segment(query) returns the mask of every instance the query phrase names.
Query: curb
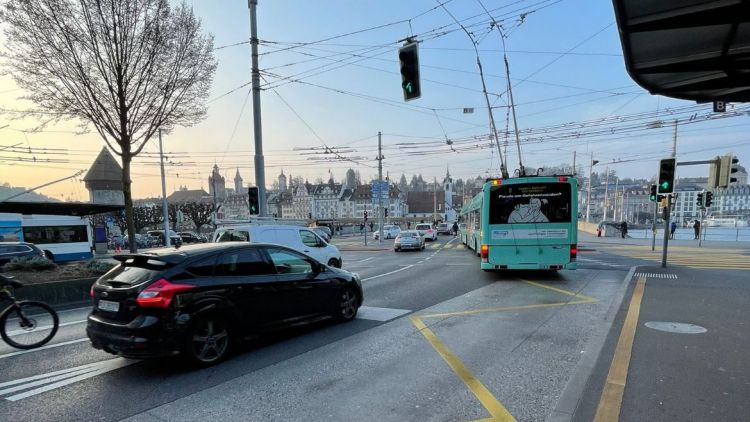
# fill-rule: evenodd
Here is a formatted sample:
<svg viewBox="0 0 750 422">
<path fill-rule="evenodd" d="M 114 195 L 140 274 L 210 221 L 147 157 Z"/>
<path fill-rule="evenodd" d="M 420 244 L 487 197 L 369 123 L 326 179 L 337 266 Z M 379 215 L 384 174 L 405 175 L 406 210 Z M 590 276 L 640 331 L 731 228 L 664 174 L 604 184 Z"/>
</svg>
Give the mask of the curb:
<svg viewBox="0 0 750 422">
<path fill-rule="evenodd" d="M 632 266 L 626 276 L 625 279 L 610 306 L 608 310 L 603 324 L 587 343 L 586 347 L 590 352 L 585 354 L 579 361 L 572 375 L 569 379 L 554 409 L 544 421 L 549 422 L 567 422 L 572 420 L 602 350 L 628 289 L 631 284 L 633 276 L 638 266 Z"/>
<path fill-rule="evenodd" d="M 92 285 L 99 277 L 86 278 L 33 284 L 26 284 L 21 288 L 14 291 L 16 298 L 20 300 L 34 300 L 41 301 L 53 306 L 75 305 L 90 302 L 89 292 Z"/>
</svg>

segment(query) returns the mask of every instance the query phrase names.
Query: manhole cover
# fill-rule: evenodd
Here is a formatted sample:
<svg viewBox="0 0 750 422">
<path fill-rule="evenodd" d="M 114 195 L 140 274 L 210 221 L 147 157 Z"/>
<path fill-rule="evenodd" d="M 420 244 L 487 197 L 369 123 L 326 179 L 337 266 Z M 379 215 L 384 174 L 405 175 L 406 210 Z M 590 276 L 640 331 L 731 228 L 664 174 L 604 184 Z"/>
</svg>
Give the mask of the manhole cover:
<svg viewBox="0 0 750 422">
<path fill-rule="evenodd" d="M 656 321 L 650 321 L 645 323 L 645 326 L 652 329 L 668 332 L 682 334 L 701 334 L 707 332 L 707 329 L 701 326 L 696 325 L 687 323 L 670 322 Z"/>
</svg>

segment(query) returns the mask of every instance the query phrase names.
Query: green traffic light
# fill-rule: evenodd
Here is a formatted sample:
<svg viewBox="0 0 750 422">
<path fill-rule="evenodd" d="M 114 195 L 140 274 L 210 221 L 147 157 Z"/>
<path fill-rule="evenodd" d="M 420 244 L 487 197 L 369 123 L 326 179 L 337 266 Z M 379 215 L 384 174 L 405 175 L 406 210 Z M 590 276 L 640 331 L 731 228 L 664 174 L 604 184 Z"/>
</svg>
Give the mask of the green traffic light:
<svg viewBox="0 0 750 422">
<path fill-rule="evenodd" d="M 661 185 L 662 190 L 666 190 L 668 189 L 670 184 L 669 183 L 668 181 L 664 181 Z"/>
<path fill-rule="evenodd" d="M 413 93 L 413 86 L 411 81 L 408 81 L 403 84 L 404 91 L 405 89 L 409 94 Z"/>
</svg>

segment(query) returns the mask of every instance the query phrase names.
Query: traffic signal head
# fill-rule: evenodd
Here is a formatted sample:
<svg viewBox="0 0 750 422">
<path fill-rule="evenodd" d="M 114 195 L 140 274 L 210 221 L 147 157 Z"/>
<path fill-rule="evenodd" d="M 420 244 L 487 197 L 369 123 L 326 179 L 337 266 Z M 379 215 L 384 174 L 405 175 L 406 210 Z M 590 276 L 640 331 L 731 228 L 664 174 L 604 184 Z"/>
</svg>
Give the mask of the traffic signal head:
<svg viewBox="0 0 750 422">
<path fill-rule="evenodd" d="M 697 194 L 697 198 L 696 203 L 699 208 L 702 207 L 704 207 L 704 193 L 702 192 L 700 192 Z"/>
<path fill-rule="evenodd" d="M 649 200 L 653 202 L 656 202 L 657 200 L 657 186 L 655 185 L 651 185 L 650 187 L 650 191 Z"/>
<path fill-rule="evenodd" d="M 249 215 L 256 215 L 260 214 L 259 193 L 259 187 L 248 187 L 248 191 Z"/>
<path fill-rule="evenodd" d="M 660 162 L 660 166 L 658 182 L 657 187 L 658 193 L 663 194 L 668 194 L 674 192 L 674 181 L 676 166 L 676 159 L 672 158 L 667 159 L 662 159 Z"/>
<path fill-rule="evenodd" d="M 419 73 L 418 50 L 418 45 L 415 41 L 405 45 L 399 49 L 400 72 L 402 79 L 402 89 L 405 101 L 415 99 L 421 97 L 421 90 Z"/>
<path fill-rule="evenodd" d="M 389 212 L 388 208 L 384 208 L 384 216 L 387 217 L 388 217 L 388 212 Z"/>
<path fill-rule="evenodd" d="M 365 210 L 363 215 L 364 221 L 367 221 L 368 217 L 368 212 L 366 211 Z"/>
<path fill-rule="evenodd" d="M 715 187 L 727 188 L 731 183 L 737 182 L 737 179 L 731 175 L 739 171 L 737 167 L 739 160 L 731 154 L 727 154 L 720 158 L 719 164 L 718 175 L 718 179 Z"/>
<path fill-rule="evenodd" d="M 711 206 L 713 201 L 713 193 L 711 192 L 706 192 L 705 201 L 705 207 L 707 207 L 707 208 Z"/>
</svg>

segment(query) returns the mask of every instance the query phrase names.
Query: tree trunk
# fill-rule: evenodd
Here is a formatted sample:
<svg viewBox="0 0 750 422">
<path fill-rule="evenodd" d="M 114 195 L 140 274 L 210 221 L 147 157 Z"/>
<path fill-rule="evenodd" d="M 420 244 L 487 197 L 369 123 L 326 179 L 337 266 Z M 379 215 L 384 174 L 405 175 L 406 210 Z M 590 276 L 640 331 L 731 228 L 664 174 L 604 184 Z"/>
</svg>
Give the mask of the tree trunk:
<svg viewBox="0 0 750 422">
<path fill-rule="evenodd" d="M 135 241 L 135 233 L 136 233 L 134 221 L 133 210 L 132 191 L 131 187 L 132 183 L 130 175 L 130 170 L 132 158 L 129 152 L 123 152 L 122 159 L 122 177 L 125 212 L 128 240 L 130 252 L 134 253 L 137 252 L 137 244 Z"/>
</svg>

